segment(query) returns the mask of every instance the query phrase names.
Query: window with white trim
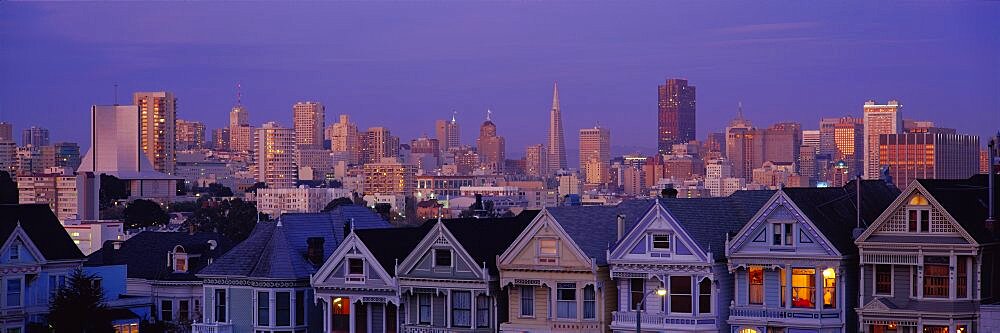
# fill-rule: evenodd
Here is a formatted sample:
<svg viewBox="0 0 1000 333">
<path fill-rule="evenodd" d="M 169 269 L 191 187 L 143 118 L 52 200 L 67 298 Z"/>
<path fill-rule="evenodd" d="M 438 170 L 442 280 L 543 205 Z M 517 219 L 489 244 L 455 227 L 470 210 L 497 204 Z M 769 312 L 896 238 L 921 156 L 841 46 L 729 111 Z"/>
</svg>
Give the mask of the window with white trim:
<svg viewBox="0 0 1000 333">
<path fill-rule="evenodd" d="M 257 294 L 257 326 L 270 326 L 270 302 L 269 298 L 270 293 L 266 291 L 258 291 Z"/>
<path fill-rule="evenodd" d="M 576 287 L 575 283 L 557 283 L 557 318 L 564 319 L 577 319 L 577 302 Z"/>
<path fill-rule="evenodd" d="M 534 286 L 520 286 L 520 309 L 521 307 L 520 315 L 523 317 L 530 317 L 534 316 Z"/>
<path fill-rule="evenodd" d="M 291 299 L 290 292 L 284 291 L 286 292 L 275 292 L 275 326 L 291 326 Z"/>
<path fill-rule="evenodd" d="M 20 244 L 19 242 L 15 240 L 16 241 L 12 242 L 9 248 L 9 260 L 12 261 L 18 261 L 20 258 Z"/>
<path fill-rule="evenodd" d="M 925 233 L 930 232 L 930 208 L 929 203 L 925 197 L 919 194 L 915 194 L 909 199 L 907 207 L 907 218 L 908 232 Z"/>
<path fill-rule="evenodd" d="M 669 251 L 671 244 L 670 234 L 650 234 L 651 244 L 651 249 L 654 251 Z"/>
<path fill-rule="evenodd" d="M 431 294 L 425 293 L 417 293 L 418 303 L 418 324 L 430 324 L 432 319 L 431 318 Z"/>
<path fill-rule="evenodd" d="M 556 239 L 548 238 L 543 238 L 538 240 L 538 251 L 537 255 L 539 263 L 553 263 L 553 264 L 558 262 L 558 242 Z"/>
<path fill-rule="evenodd" d="M 467 291 L 451 291 L 452 310 L 452 326 L 463 327 L 470 327 L 471 323 L 471 292 Z"/>
<path fill-rule="evenodd" d="M 227 322 L 227 300 L 226 289 L 214 289 L 214 299 L 215 303 L 214 308 L 214 315 L 215 321 L 220 323 Z"/>
<path fill-rule="evenodd" d="M 712 281 L 707 278 L 703 278 L 699 284 L 699 292 L 698 297 L 699 302 L 698 307 L 698 312 L 701 314 L 707 314 L 712 312 Z"/>
<path fill-rule="evenodd" d="M 670 276 L 669 279 L 670 283 L 669 287 L 670 301 L 670 313 L 692 313 L 693 308 L 692 303 L 692 281 L 691 276 Z"/>
<path fill-rule="evenodd" d="M 793 246 L 793 223 L 772 223 L 772 245 L 777 246 Z"/>
<path fill-rule="evenodd" d="M 434 267 L 452 267 L 452 251 L 449 249 L 434 249 L 433 252 Z"/>
<path fill-rule="evenodd" d="M 583 319 L 596 319 L 596 293 L 595 289 L 593 285 L 588 285 L 583 288 Z"/>
<path fill-rule="evenodd" d="M 892 295 L 892 265 L 886 264 L 876 264 L 874 267 L 874 281 L 875 285 L 874 288 L 874 295 Z"/>
<path fill-rule="evenodd" d="M 11 278 L 6 280 L 6 307 L 18 307 L 22 306 L 22 278 Z"/>
<path fill-rule="evenodd" d="M 173 305 L 171 300 L 161 300 L 161 314 L 160 319 L 163 321 L 170 322 L 174 320 L 173 315 Z"/>
<path fill-rule="evenodd" d="M 490 319 L 490 298 L 485 295 L 480 295 L 476 297 L 476 327 L 489 327 Z"/>
</svg>

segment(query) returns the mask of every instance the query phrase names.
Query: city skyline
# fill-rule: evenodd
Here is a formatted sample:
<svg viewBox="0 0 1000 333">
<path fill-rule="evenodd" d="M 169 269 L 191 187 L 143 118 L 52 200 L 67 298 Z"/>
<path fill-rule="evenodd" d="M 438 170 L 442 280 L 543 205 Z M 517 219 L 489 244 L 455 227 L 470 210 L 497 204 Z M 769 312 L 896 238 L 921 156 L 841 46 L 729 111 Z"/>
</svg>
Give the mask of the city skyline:
<svg viewBox="0 0 1000 333">
<path fill-rule="evenodd" d="M 401 20 L 375 32 L 353 31 L 357 36 L 338 35 L 317 45 L 320 51 L 336 52 L 340 41 L 358 49 L 345 54 L 325 55 L 318 51 L 279 62 L 283 46 L 304 44 L 310 34 L 353 22 L 348 14 L 382 10 L 398 15 L 383 4 L 301 5 L 274 9 L 265 4 L 239 7 L 232 17 L 268 19 L 282 12 L 316 16 L 305 9 L 340 9 L 334 16 L 344 16 L 345 23 L 289 26 L 279 36 L 303 34 L 280 42 L 275 34 L 259 34 L 255 27 L 237 22 L 226 28 L 205 25 L 184 10 L 204 9 L 208 14 L 226 9 L 222 4 L 107 4 L 54 6 L 4 3 L 0 16 L 13 29 L 0 29 L 0 39 L 12 48 L 0 54 L 0 73 L 12 79 L 0 83 L 0 120 L 14 123 L 16 133 L 33 125 L 50 129 L 53 141 L 86 142 L 87 131 L 74 124 L 85 123 L 90 105 L 113 104 L 116 83 L 119 103 L 127 101 L 129 92 L 167 90 L 178 98 L 177 118 L 203 122 L 209 130 L 224 127 L 235 101 L 233 93 L 237 81 L 243 85 L 243 102 L 255 126 L 271 120 L 292 127 L 291 105 L 298 100 L 315 100 L 327 106 L 327 120 L 348 113 L 362 128 L 384 126 L 405 141 L 434 131 L 434 119 L 447 119 L 455 109 L 459 124 L 476 126 L 487 108 L 494 110 L 493 119 L 508 138 L 508 157 L 522 156 L 526 146 L 544 142 L 552 81 L 560 81 L 564 130 L 572 132 L 599 122 L 616 133 L 615 145 L 655 150 L 656 85 L 668 78 L 685 78 L 698 89 L 697 138 L 722 130 L 742 100 L 746 117 L 761 126 L 787 121 L 801 122 L 803 129 L 817 129 L 821 117 L 861 116 L 861 104 L 868 99 L 897 99 L 907 106 L 904 118 L 935 121 L 936 125 L 983 137 L 992 133 L 991 122 L 979 118 L 999 115 L 1000 97 L 996 93 L 1000 43 L 982 34 L 998 25 L 986 19 L 999 10 L 980 4 L 892 6 L 860 3 L 848 9 L 834 4 L 814 4 L 830 11 L 830 17 L 818 18 L 802 13 L 803 6 L 724 8 L 712 22 L 696 22 L 709 12 L 700 5 L 639 3 L 609 8 L 595 4 L 576 8 L 559 21 L 582 30 L 532 24 L 517 28 L 521 20 L 563 9 L 565 4 L 443 4 L 413 8 L 443 19 L 436 22 Z M 654 15 L 639 15 L 613 32 L 601 33 L 605 18 L 618 11 L 668 8 L 687 9 L 692 17 L 670 25 L 691 30 L 694 36 L 651 40 L 638 33 L 654 27 Z M 138 25 L 133 33 L 122 30 L 133 19 L 118 15 L 144 6 L 165 10 L 192 29 L 205 28 L 203 35 L 184 37 L 156 24 Z M 868 22 L 890 9 L 898 20 L 892 25 Z M 65 25 L 84 25 L 87 14 L 111 19 L 74 30 Z M 389 57 L 386 47 L 414 53 L 407 59 Z M 467 25 L 469 32 L 440 31 L 452 23 Z M 962 83 L 930 86 L 926 81 L 936 77 Z M 462 143 L 474 143 L 475 131 L 463 131 Z M 78 61 L 61 56 L 36 56 L 53 53 L 78 53 Z M 468 42 L 476 52 L 453 48 L 456 41 Z M 755 11 L 776 10 L 774 15 L 748 19 Z M 531 37 L 523 29 L 540 29 L 547 37 Z M 884 45 L 887 51 L 862 53 L 873 45 Z M 617 45 L 621 47 L 587 56 L 586 52 Z M 170 57 L 149 54 L 146 47 L 166 52 Z M 525 54 L 523 50 L 539 50 L 552 45 L 553 51 Z M 47 100 L 50 91 L 60 91 L 60 99 Z M 432 32 L 444 33 L 439 39 L 418 34 Z M 568 140 L 567 151 L 577 151 L 575 140 Z M 520 19 L 518 8 L 533 9 Z M 388 36 L 365 41 L 379 31 Z M 426 71 L 438 71 L 433 78 L 425 78 Z M 944 111 L 961 117 L 943 117 Z M 840 29 L 843 23 L 857 28 Z M 461 17 L 489 19 L 482 22 Z M 937 58 L 954 59 L 942 64 Z"/>
</svg>

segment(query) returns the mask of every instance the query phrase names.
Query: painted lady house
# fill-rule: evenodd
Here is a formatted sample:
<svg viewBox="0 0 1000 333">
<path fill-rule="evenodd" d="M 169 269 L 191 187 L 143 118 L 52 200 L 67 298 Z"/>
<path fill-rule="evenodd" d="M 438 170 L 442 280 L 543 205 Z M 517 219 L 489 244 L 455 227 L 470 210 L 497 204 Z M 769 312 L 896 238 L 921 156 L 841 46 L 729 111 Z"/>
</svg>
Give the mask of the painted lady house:
<svg viewBox="0 0 1000 333">
<path fill-rule="evenodd" d="M 852 181 L 844 187 L 832 188 L 785 188 L 778 191 L 727 245 L 728 269 L 734 274 L 735 290 L 728 321 L 734 333 L 758 333 L 852 332 L 856 326 L 854 307 L 857 303 L 857 249 L 853 243 L 856 226 L 874 221 L 897 196 L 898 190 L 882 181 L 860 181 L 860 209 L 858 209 L 858 181 Z"/>
<path fill-rule="evenodd" d="M 606 253 L 616 240 L 618 225 L 622 224 L 625 229 L 631 228 L 654 204 L 653 200 L 630 200 L 611 206 L 547 207 L 534 219 L 498 259 L 501 284 L 509 300 L 509 319 L 500 323 L 500 330 L 510 332 L 608 332 L 612 312 L 617 310 L 618 291 L 610 277 Z"/>
<path fill-rule="evenodd" d="M 910 183 L 901 194 L 856 241 L 861 257 L 860 286 L 861 303 L 857 311 L 860 317 L 860 330 L 865 332 L 884 333 L 924 332 L 931 333 L 958 332 L 988 332 L 993 329 L 979 327 L 987 321 L 980 311 L 981 304 L 994 303 L 998 300 L 998 262 L 996 226 L 987 225 L 989 195 L 986 175 L 980 175 L 964 180 L 918 180 Z M 1000 197 L 1000 192 L 993 189 L 994 197 Z"/>
<path fill-rule="evenodd" d="M 637 328 L 637 314 L 642 314 L 639 320 L 642 331 L 671 332 L 729 332 L 729 326 L 726 322 L 732 297 L 733 281 L 726 267 L 725 248 L 727 236 L 736 234 L 775 191 L 739 191 L 728 197 L 680 199 L 674 198 L 661 199 L 646 212 L 635 226 L 624 234 L 624 219 L 618 230 L 620 239 L 607 255 L 611 275 L 619 293 L 616 298 L 618 310 L 613 313 L 612 330 L 616 332 L 634 332 Z M 656 290 L 663 290 L 665 295 L 657 295 Z"/>
</svg>

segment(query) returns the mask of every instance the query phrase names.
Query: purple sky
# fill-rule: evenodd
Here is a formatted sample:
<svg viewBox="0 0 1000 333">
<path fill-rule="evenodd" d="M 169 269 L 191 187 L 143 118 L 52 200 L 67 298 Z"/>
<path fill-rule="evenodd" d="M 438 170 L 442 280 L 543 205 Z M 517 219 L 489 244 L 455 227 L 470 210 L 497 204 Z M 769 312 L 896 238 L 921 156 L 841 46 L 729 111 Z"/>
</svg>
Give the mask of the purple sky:
<svg viewBox="0 0 1000 333">
<path fill-rule="evenodd" d="M 291 125 L 291 105 L 300 99 L 324 102 L 329 123 L 340 113 L 350 114 L 362 128 L 384 124 L 405 141 L 424 133 L 433 134 L 433 119 L 449 117 L 452 109 L 457 109 L 465 143 L 472 143 L 489 107 L 500 133 L 507 137 L 508 156 L 520 158 L 526 145 L 544 142 L 553 79 L 559 81 L 568 148 L 576 149 L 578 129 L 599 123 L 612 129 L 612 145 L 655 149 L 656 85 L 668 77 L 685 77 L 698 87 L 698 137 L 721 129 L 734 114 L 737 101 L 743 101 L 746 116 L 759 126 L 786 120 L 802 122 L 806 129 L 816 128 L 820 117 L 859 115 L 864 100 L 898 98 L 904 105 L 904 118 L 934 120 L 938 125 L 984 136 L 1000 126 L 1000 3 L 794 2 L 646 2 L 584 3 L 573 1 L 459 2 L 239 3 L 229 2 L 17 3 L 0 1 L 0 119 L 14 123 L 16 131 L 34 125 L 50 128 L 53 141 L 70 140 L 89 146 L 86 129 L 89 105 L 113 103 L 113 83 L 120 84 L 120 101 L 128 101 L 133 90 L 170 90 L 179 98 L 178 118 L 203 121 L 211 128 L 223 126 L 235 98 L 235 83 L 241 82 L 252 123 L 274 120 Z"/>
</svg>

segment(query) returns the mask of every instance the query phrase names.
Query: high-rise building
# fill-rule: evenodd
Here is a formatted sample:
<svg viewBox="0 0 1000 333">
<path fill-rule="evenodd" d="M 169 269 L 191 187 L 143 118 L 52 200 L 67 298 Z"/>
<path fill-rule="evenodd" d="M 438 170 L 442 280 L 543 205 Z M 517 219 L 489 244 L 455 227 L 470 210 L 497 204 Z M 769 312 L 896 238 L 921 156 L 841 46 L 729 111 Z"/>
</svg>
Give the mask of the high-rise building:
<svg viewBox="0 0 1000 333">
<path fill-rule="evenodd" d="M 820 122 L 820 128 L 819 130 L 820 134 L 818 154 L 824 154 L 829 156 L 833 156 L 835 152 L 835 148 L 834 129 L 836 124 L 842 122 L 843 119 L 855 119 L 862 120 L 858 118 L 845 117 L 843 118 L 822 118 Z"/>
<path fill-rule="evenodd" d="M 979 174 L 988 174 L 990 169 L 989 160 L 989 148 L 980 149 L 979 156 Z"/>
<path fill-rule="evenodd" d="M 864 130 L 862 121 L 858 118 L 846 117 L 842 117 L 833 127 L 833 153 L 830 157 L 832 163 L 844 162 L 838 166 L 837 171 L 842 173 L 845 172 L 852 177 L 860 174 L 863 170 L 863 156 L 859 155 L 863 152 L 864 140 Z"/>
<path fill-rule="evenodd" d="M 293 115 L 296 144 L 299 148 L 308 149 L 323 149 L 325 118 L 325 108 L 321 103 L 315 102 L 308 101 L 304 102 L 298 102 L 293 105 Z"/>
<path fill-rule="evenodd" d="M 416 188 L 416 176 L 417 167 L 414 165 L 400 163 L 393 158 L 388 158 L 375 162 L 364 164 L 364 178 L 365 194 L 384 195 L 394 195 L 413 196 Z"/>
<path fill-rule="evenodd" d="M 297 177 L 295 134 L 294 129 L 282 127 L 277 122 L 267 122 L 255 131 L 255 143 L 257 180 L 266 183 L 269 188 L 290 188 L 294 187 Z"/>
<path fill-rule="evenodd" d="M 762 164 L 764 160 L 763 149 L 763 141 L 759 134 L 757 129 L 753 127 L 750 121 L 744 118 L 741 103 L 738 108 L 738 113 L 736 118 L 732 120 L 726 130 L 726 145 L 727 159 L 732 163 L 732 171 L 733 177 L 740 178 L 748 178 L 752 176 L 752 170 Z"/>
<path fill-rule="evenodd" d="M 879 136 L 885 134 L 895 134 L 902 133 L 902 107 L 898 100 L 891 100 L 886 104 L 879 104 L 874 100 L 869 100 L 864 103 L 863 111 L 864 127 L 864 151 L 863 166 L 865 179 L 880 179 L 880 173 L 879 148 Z"/>
<path fill-rule="evenodd" d="M 711 196 L 716 196 L 714 197 L 722 196 L 722 184 L 724 179 L 732 177 L 732 165 L 727 159 L 718 159 L 707 162 L 705 166 L 706 170 L 705 181 L 705 186 L 710 192 Z"/>
<path fill-rule="evenodd" d="M 177 141 L 176 148 L 180 150 L 197 149 L 203 148 L 205 145 L 205 126 L 203 123 L 196 121 L 189 121 L 181 119 L 176 119 L 176 139 Z"/>
<path fill-rule="evenodd" d="M 24 146 L 31 145 L 36 147 L 47 146 L 49 143 L 49 133 L 48 129 L 35 126 L 32 126 L 28 128 L 23 130 L 22 135 L 22 145 Z"/>
<path fill-rule="evenodd" d="M 347 162 L 350 164 L 357 164 L 361 163 L 360 157 L 361 155 L 360 138 L 357 125 L 349 121 L 349 116 L 345 114 L 339 115 L 339 121 L 330 125 L 327 129 L 327 136 L 330 141 L 331 151 L 343 153 L 347 156 Z"/>
<path fill-rule="evenodd" d="M 763 131 L 764 151 L 764 161 L 770 161 L 776 163 L 786 163 L 793 164 L 798 162 L 799 158 L 802 139 L 802 132 L 800 123 L 788 122 L 783 123 L 777 123 Z M 797 171 L 797 165 L 792 168 Z M 754 166 L 756 168 L 761 166 Z"/>
<path fill-rule="evenodd" d="M 660 154 L 669 153 L 673 145 L 679 143 L 686 143 L 696 139 L 696 91 L 695 86 L 689 86 L 686 79 L 668 79 L 665 84 L 658 86 L 658 150 Z"/>
<path fill-rule="evenodd" d="M 706 160 L 720 158 L 726 156 L 726 133 L 716 132 L 708 134 L 707 138 L 704 143 L 703 156 Z"/>
<path fill-rule="evenodd" d="M 43 147 L 42 152 L 44 163 L 46 167 L 67 167 L 75 171 L 81 163 L 81 154 L 79 144 L 72 142 L 57 142 L 52 145 Z"/>
<path fill-rule="evenodd" d="M 801 145 L 806 146 L 811 146 L 815 147 L 817 154 L 820 147 L 821 138 L 820 130 L 802 130 L 802 140 Z"/>
<path fill-rule="evenodd" d="M 548 132 L 548 172 L 554 172 L 567 169 L 567 161 L 562 121 L 558 87 L 557 83 L 554 83 L 553 99 L 550 114 L 550 122 Z"/>
<path fill-rule="evenodd" d="M 72 169 L 59 167 L 45 169 L 44 172 L 21 175 L 16 178 L 18 191 L 18 204 L 48 204 L 61 222 L 77 218 L 77 181 Z"/>
<path fill-rule="evenodd" d="M 548 154 L 543 144 L 535 144 L 527 147 L 525 151 L 525 164 L 526 174 L 530 177 L 540 178 L 549 176 L 547 159 Z"/>
<path fill-rule="evenodd" d="M 229 114 L 229 123 L 227 139 L 229 143 L 225 145 L 230 151 L 237 152 L 247 152 L 254 149 L 253 143 L 255 132 L 253 127 L 249 125 L 248 112 L 241 102 L 241 95 L 238 93 L 237 103 L 234 105 Z"/>
<path fill-rule="evenodd" d="M 818 146 L 810 145 L 802 145 L 800 148 L 800 152 L 799 159 L 796 164 L 799 170 L 798 174 L 807 177 L 811 182 L 817 180 L 817 154 Z"/>
<path fill-rule="evenodd" d="M 436 136 L 439 142 L 442 153 L 447 152 L 453 148 L 457 148 L 461 145 L 460 134 L 460 128 L 457 122 L 455 113 L 453 113 L 451 120 L 437 120 L 435 128 L 436 132 Z"/>
<path fill-rule="evenodd" d="M 610 164 L 610 130 L 599 126 L 579 130 L 580 164 L 580 169 L 584 177 L 585 184 L 592 185 L 607 184 Z"/>
<path fill-rule="evenodd" d="M 0 121 L 0 141 L 14 141 L 13 134 L 13 128 L 12 124 L 8 122 L 4 122 Z"/>
<path fill-rule="evenodd" d="M 212 140 L 211 144 L 213 149 L 223 151 L 229 151 L 230 149 L 231 135 L 230 128 L 225 127 L 212 130 Z"/>
<path fill-rule="evenodd" d="M 924 133 L 901 133 L 899 134 L 883 134 L 879 136 L 878 152 L 880 167 L 887 167 L 893 182 L 897 187 L 902 188 L 908 186 L 910 182 L 916 179 L 965 179 L 979 172 L 978 156 L 980 147 L 979 136 L 958 134 Z"/>
<path fill-rule="evenodd" d="M 398 157 L 399 153 L 399 138 L 392 135 L 389 129 L 384 127 L 370 127 L 362 136 L 362 143 L 361 148 L 362 154 L 362 163 L 379 163 L 383 158 L 390 157 Z"/>
<path fill-rule="evenodd" d="M 175 170 L 176 156 L 175 152 L 176 138 L 176 99 L 172 92 L 159 91 L 161 92 L 135 92 L 133 98 L 133 102 L 139 109 L 140 123 L 141 145 L 156 170 L 168 174 L 173 174 Z"/>
<path fill-rule="evenodd" d="M 488 111 L 486 119 L 480 128 L 480 134 L 476 141 L 477 149 L 480 159 L 480 167 L 494 173 L 502 173 L 505 159 L 505 142 L 503 137 L 497 135 L 497 130 L 496 126 L 491 119 L 491 111 Z"/>
</svg>

